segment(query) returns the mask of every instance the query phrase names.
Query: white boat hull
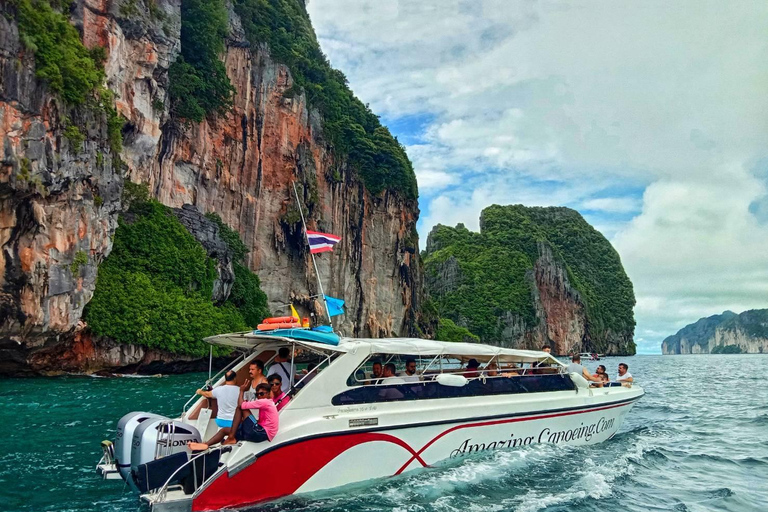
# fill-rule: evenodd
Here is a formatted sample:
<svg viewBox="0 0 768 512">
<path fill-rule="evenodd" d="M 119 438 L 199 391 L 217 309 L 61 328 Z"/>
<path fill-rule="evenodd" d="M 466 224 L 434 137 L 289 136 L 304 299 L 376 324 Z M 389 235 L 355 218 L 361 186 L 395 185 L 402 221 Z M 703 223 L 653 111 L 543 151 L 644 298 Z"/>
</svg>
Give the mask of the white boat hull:
<svg viewBox="0 0 768 512">
<path fill-rule="evenodd" d="M 437 464 L 441 461 L 483 451 L 514 448 L 543 443 L 570 445 L 595 444 L 609 439 L 616 433 L 629 409 L 643 394 L 638 392 L 634 397 L 611 402 L 534 412 L 499 414 L 461 420 L 451 420 L 331 433 L 295 439 L 266 449 L 251 464 L 232 475 L 226 470 L 203 488 L 193 500 L 190 508 L 195 511 L 212 510 L 256 503 L 292 494 L 328 489 L 366 480 L 401 474 L 405 472 Z"/>
</svg>

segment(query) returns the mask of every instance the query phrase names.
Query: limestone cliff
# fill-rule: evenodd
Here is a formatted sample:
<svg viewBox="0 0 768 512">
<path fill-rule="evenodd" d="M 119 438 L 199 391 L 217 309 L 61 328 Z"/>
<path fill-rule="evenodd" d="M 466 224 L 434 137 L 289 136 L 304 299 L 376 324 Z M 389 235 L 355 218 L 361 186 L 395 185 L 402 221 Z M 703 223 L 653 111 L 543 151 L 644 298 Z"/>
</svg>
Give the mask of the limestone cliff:
<svg viewBox="0 0 768 512">
<path fill-rule="evenodd" d="M 731 353 L 768 353 L 768 309 L 761 310 L 751 310 L 738 314 L 730 311 L 704 318 L 679 330 L 676 334 L 668 337 L 662 342 L 662 354 L 667 355 L 688 354 Z"/>
<path fill-rule="evenodd" d="M 234 11 L 229 12 L 230 32 L 222 58 L 235 92 L 230 113 L 198 123 L 182 123 L 169 114 L 168 70 L 180 51 L 180 0 L 76 0 L 68 14 L 87 47 L 105 47 L 105 86 L 115 94 L 115 108 L 125 119 L 120 165 L 110 152 L 105 116 L 84 107 L 66 107 L 36 74 L 34 56 L 21 44 L 14 16 L 0 17 L 0 135 L 4 147 L 0 180 L 0 232 L 2 277 L 0 358 L 22 368 L 37 349 L 49 351 L 75 328 L 92 293 L 98 264 L 109 254 L 124 179 L 148 184 L 153 197 L 176 209 L 190 203 L 202 212 L 217 212 L 226 224 L 236 228 L 250 251 L 247 264 L 259 275 L 273 312 L 280 313 L 291 299 L 305 312 L 319 306 L 313 298 L 319 292 L 297 213 L 292 184 L 296 183 L 310 228 L 337 234 L 343 238 L 333 253 L 319 255 L 318 263 L 326 294 L 346 299 L 346 314 L 335 325 L 348 335 L 386 336 L 412 333 L 417 319 L 422 282 L 415 227 L 419 213 L 416 199 L 388 190 L 372 195 L 353 166 L 337 158 L 324 133 L 323 118 L 295 88 L 289 68 L 272 59 L 268 45 L 251 46 Z M 62 134 L 70 118 L 89 129 L 78 149 Z M 11 14 L 14 2 L 0 1 L 2 8 Z"/>
<path fill-rule="evenodd" d="M 605 238 L 585 222 L 577 212 L 564 208 L 530 208 L 515 206 L 491 206 L 482 212 L 480 233 L 471 232 L 461 225 L 454 228 L 437 225 L 428 237 L 425 258 L 427 287 L 441 317 L 446 317 L 480 337 L 483 342 L 511 347 L 537 348 L 548 342 L 557 354 L 585 351 L 594 351 L 610 354 L 631 354 L 635 352 L 632 286 L 622 268 L 618 255 Z"/>
</svg>

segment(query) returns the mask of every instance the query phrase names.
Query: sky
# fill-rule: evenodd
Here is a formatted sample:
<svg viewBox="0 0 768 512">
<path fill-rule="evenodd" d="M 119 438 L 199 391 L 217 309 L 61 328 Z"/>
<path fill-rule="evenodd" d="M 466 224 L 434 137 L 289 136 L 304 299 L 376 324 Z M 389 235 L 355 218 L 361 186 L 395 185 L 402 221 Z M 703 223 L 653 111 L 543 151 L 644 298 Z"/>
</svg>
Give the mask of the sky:
<svg viewBox="0 0 768 512">
<path fill-rule="evenodd" d="M 632 282 L 637 300 L 635 338 L 639 353 L 660 353 L 660 341 L 691 322 L 729 309 L 736 312 L 768 306 L 768 1 L 592 1 L 588 2 L 489 0 L 309 0 L 308 9 L 322 48 L 333 66 L 344 71 L 355 94 L 374 111 L 406 147 L 418 177 L 421 215 L 419 226 L 422 247 L 433 225 L 462 223 L 477 231 L 481 209 L 491 204 L 523 204 L 529 206 L 566 206 L 577 210 L 613 243 Z"/>
</svg>

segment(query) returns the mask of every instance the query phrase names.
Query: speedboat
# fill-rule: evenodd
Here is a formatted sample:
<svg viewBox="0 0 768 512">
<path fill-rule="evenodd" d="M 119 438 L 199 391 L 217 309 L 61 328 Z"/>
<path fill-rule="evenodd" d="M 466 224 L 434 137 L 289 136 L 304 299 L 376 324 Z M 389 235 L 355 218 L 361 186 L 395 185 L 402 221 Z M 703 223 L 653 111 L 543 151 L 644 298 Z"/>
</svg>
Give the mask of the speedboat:
<svg viewBox="0 0 768 512">
<path fill-rule="evenodd" d="M 193 454 L 186 442 L 208 440 L 217 430 L 214 404 L 194 394 L 174 419 L 146 412 L 129 413 L 118 422 L 115 440 L 102 442 L 103 456 L 96 469 L 106 478 L 123 479 L 153 511 L 204 511 L 252 505 L 290 495 L 335 488 L 362 481 L 401 474 L 472 454 L 550 443 L 562 445 L 585 445 L 603 442 L 615 435 L 633 404 L 645 394 L 641 386 L 593 388 L 580 374 L 566 372 L 566 367 L 546 352 L 509 349 L 480 344 L 445 342 L 413 338 L 369 339 L 339 337 L 335 334 L 298 329 L 278 329 L 265 333 L 260 331 L 219 335 L 205 339 L 213 346 L 229 347 L 240 355 L 230 365 L 208 380 L 212 385 L 223 385 L 225 371 L 236 370 L 239 384 L 246 379 L 250 361 L 258 359 L 269 365 L 282 347 L 290 348 L 291 373 L 296 376 L 291 388 L 292 400 L 279 412 L 279 430 L 271 441 L 256 443 L 241 440 L 232 445 L 217 445 Z M 394 364 L 398 375 L 387 378 L 371 375 L 374 364 Z M 416 361 L 417 372 L 409 375 L 403 372 L 406 362 Z M 309 373 L 301 368 L 314 362 Z"/>
</svg>

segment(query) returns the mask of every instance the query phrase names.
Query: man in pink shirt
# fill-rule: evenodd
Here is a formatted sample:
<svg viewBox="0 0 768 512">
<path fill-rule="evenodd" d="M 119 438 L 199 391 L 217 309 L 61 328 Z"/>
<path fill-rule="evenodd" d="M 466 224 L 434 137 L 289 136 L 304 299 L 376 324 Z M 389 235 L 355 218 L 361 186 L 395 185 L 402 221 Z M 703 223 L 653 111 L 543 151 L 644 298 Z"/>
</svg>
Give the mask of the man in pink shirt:
<svg viewBox="0 0 768 512">
<path fill-rule="evenodd" d="M 282 377 L 276 373 L 269 376 L 268 379 L 272 392 L 272 398 L 278 412 L 283 409 L 290 401 L 288 394 L 282 391 Z"/>
<path fill-rule="evenodd" d="M 235 444 L 240 440 L 254 442 L 271 441 L 277 433 L 279 425 L 279 417 L 276 406 L 272 399 L 272 394 L 269 384 L 262 383 L 255 388 L 257 399 L 255 400 L 242 402 L 240 406 L 241 410 L 258 410 L 258 421 L 255 414 L 251 414 L 240 421 L 242 414 L 236 416 L 231 430 L 236 433 L 229 436 L 223 444 Z"/>
</svg>

